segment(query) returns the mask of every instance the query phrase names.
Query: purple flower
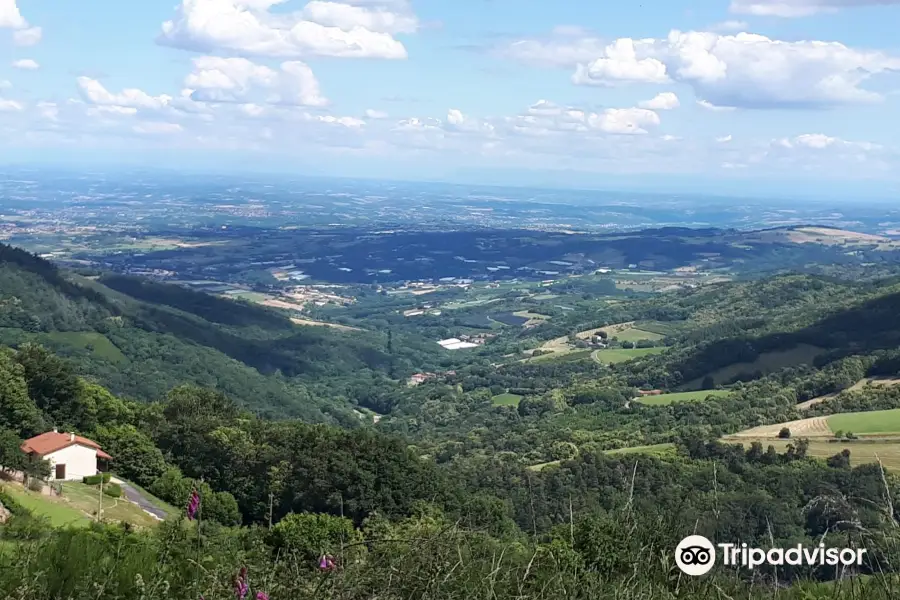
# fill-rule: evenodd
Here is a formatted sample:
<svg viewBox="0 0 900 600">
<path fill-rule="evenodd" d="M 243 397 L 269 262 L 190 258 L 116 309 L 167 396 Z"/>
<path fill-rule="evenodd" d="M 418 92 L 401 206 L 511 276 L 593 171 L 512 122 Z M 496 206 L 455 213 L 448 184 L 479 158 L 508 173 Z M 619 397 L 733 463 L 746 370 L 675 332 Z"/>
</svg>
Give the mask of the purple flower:
<svg viewBox="0 0 900 600">
<path fill-rule="evenodd" d="M 256 600 L 269 600 L 269 599 L 268 595 L 264 592 L 260 591 L 258 591 L 256 595 Z"/>
<path fill-rule="evenodd" d="M 247 575 L 247 567 L 242 567 L 237 577 L 235 577 L 234 584 L 234 591 L 238 600 L 244 600 L 249 590 L 249 583 Z"/>
<path fill-rule="evenodd" d="M 187 517 L 189 520 L 193 520 L 200 506 L 200 496 L 196 489 L 194 489 L 191 494 L 190 500 L 187 509 Z"/>
<path fill-rule="evenodd" d="M 328 555 L 323 555 L 320 560 L 319 567 L 321 570 L 330 571 L 334 569 L 335 565 L 334 561 L 332 557 Z"/>
</svg>

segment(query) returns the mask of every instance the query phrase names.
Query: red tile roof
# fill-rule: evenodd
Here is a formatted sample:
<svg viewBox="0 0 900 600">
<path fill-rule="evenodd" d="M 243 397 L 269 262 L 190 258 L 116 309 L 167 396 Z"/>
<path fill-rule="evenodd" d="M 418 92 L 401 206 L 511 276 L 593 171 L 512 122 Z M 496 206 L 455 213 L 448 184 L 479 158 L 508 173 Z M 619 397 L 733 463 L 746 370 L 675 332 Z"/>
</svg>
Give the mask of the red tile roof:
<svg viewBox="0 0 900 600">
<path fill-rule="evenodd" d="M 89 439 L 79 436 L 68 433 L 61 433 L 54 431 L 50 431 L 31 438 L 22 442 L 21 449 L 27 453 L 32 453 L 43 456 L 75 444 L 89 447 L 95 449 L 98 457 L 106 459 L 113 459 L 110 455 L 104 452 L 97 443 Z"/>
</svg>

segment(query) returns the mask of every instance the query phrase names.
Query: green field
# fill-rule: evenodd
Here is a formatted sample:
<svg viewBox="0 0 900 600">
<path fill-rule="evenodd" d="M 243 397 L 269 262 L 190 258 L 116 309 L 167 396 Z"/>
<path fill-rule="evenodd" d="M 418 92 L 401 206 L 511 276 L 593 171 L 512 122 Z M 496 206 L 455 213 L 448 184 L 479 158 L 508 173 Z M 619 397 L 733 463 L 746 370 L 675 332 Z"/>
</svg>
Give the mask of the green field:
<svg viewBox="0 0 900 600">
<path fill-rule="evenodd" d="M 559 351 L 541 355 L 531 358 L 525 360 L 529 362 L 547 362 L 551 361 L 558 362 L 567 362 L 584 359 L 591 355 L 592 351 L 588 349 L 586 350 L 581 350 Z"/>
<path fill-rule="evenodd" d="M 675 451 L 675 445 L 671 443 L 662 443 L 660 444 L 630 447 L 606 451 L 605 454 L 614 456 L 628 454 L 645 454 L 655 456 L 664 456 L 673 455 Z"/>
<path fill-rule="evenodd" d="M 623 341 L 637 342 L 641 340 L 647 340 L 656 341 L 664 338 L 666 336 L 656 333 L 631 326 L 624 329 L 617 331 L 612 327 L 605 328 L 609 337 L 616 337 L 620 342 Z"/>
<path fill-rule="evenodd" d="M 111 362 L 128 362 L 127 357 L 107 338 L 102 334 L 94 332 L 51 332 L 42 335 L 57 343 L 67 345 L 74 348 L 89 350 L 95 355 Z"/>
<path fill-rule="evenodd" d="M 509 393 L 503 393 L 492 397 L 492 404 L 495 406 L 518 406 L 523 396 Z"/>
<path fill-rule="evenodd" d="M 727 395 L 732 392 L 728 390 L 702 390 L 695 391 L 671 393 L 654 396 L 648 396 L 637 398 L 633 401 L 646 405 L 658 406 L 667 405 L 680 402 L 693 402 L 706 400 L 709 396 L 720 397 Z"/>
<path fill-rule="evenodd" d="M 735 363 L 715 370 L 707 374 L 713 379 L 714 385 L 721 385 L 730 383 L 738 376 L 760 372 L 764 375 L 786 367 L 794 367 L 803 364 L 812 365 L 815 358 L 826 351 L 821 348 L 806 344 L 800 344 L 788 350 L 774 351 L 761 354 L 752 362 Z M 684 389 L 695 389 L 700 387 L 704 378 L 698 378 L 685 384 Z"/>
<path fill-rule="evenodd" d="M 59 501 L 39 493 L 24 489 L 15 485 L 5 485 L 4 490 L 16 499 L 26 508 L 32 511 L 35 516 L 46 517 L 53 527 L 64 527 L 70 525 L 87 525 L 90 521 L 89 517 L 82 512 Z"/>
<path fill-rule="evenodd" d="M 614 364 L 653 354 L 657 354 L 662 352 L 667 348 L 661 347 L 654 347 L 652 348 L 616 349 L 606 349 L 594 351 L 591 355 L 594 360 L 602 364 Z"/>
<path fill-rule="evenodd" d="M 874 435 L 881 434 L 900 434 L 900 409 L 838 414 L 833 415 L 827 418 L 829 428 L 834 431 L 852 432 L 856 434 Z"/>
</svg>

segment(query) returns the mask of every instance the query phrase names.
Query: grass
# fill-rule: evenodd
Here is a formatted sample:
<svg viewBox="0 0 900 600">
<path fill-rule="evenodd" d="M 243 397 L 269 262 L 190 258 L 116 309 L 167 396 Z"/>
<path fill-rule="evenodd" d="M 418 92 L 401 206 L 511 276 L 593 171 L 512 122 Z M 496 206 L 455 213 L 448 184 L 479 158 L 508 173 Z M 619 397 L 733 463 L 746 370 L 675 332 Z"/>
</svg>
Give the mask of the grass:
<svg viewBox="0 0 900 600">
<path fill-rule="evenodd" d="M 828 417 L 828 424 L 832 431 L 841 431 L 867 435 L 884 434 L 900 434 L 900 409 L 836 414 Z"/>
<path fill-rule="evenodd" d="M 143 511 L 140 507 L 124 498 L 117 499 L 104 495 L 102 499 L 103 520 L 126 522 L 140 526 L 148 526 L 157 523 L 155 519 Z M 76 482 L 64 482 L 63 487 L 63 499 L 72 506 L 89 514 L 94 514 L 98 508 L 100 495 L 99 487 L 91 486 Z"/>
<path fill-rule="evenodd" d="M 503 393 L 492 397 L 492 404 L 495 406 L 518 406 L 523 396 L 509 393 Z"/>
<path fill-rule="evenodd" d="M 592 358 L 599 363 L 604 364 L 612 364 L 624 362 L 640 357 L 663 352 L 667 348 L 661 347 L 655 347 L 651 348 L 617 349 L 609 349 L 597 350 L 592 353 Z"/>
<path fill-rule="evenodd" d="M 70 525 L 82 526 L 87 525 L 90 521 L 89 517 L 81 511 L 67 505 L 60 499 L 27 490 L 15 485 L 4 485 L 5 491 L 14 497 L 26 508 L 32 511 L 35 516 L 46 517 L 53 527 L 64 527 Z"/>
<path fill-rule="evenodd" d="M 544 354 L 531 358 L 526 359 L 527 362 L 548 362 L 552 361 L 559 362 L 570 362 L 586 358 L 591 355 L 592 351 L 589 349 L 585 349 L 581 350 L 569 350 L 557 351 L 552 353 Z"/>
<path fill-rule="evenodd" d="M 666 336 L 654 332 L 641 329 L 632 323 L 624 323 L 622 324 L 612 325 L 602 328 L 598 331 L 605 331 L 610 338 L 615 337 L 620 341 L 625 341 L 636 342 L 642 340 L 647 340 L 656 341 L 664 338 Z"/>
<path fill-rule="evenodd" d="M 553 460 L 555 461 L 550 461 L 543 463 L 534 464 L 527 467 L 528 470 L 538 472 L 548 467 L 558 465 L 563 461 L 559 460 Z"/>
<path fill-rule="evenodd" d="M 645 454 L 653 456 L 666 456 L 674 454 L 675 450 L 675 445 L 671 443 L 662 443 L 660 444 L 630 447 L 606 451 L 605 454 L 610 455 L 639 454 Z"/>
<path fill-rule="evenodd" d="M 128 358 L 122 353 L 120 349 L 101 333 L 93 332 L 52 332 L 41 335 L 55 343 L 83 350 L 87 350 L 99 357 L 114 363 L 119 363 L 128 362 Z"/>
<path fill-rule="evenodd" d="M 699 391 L 680 392 L 635 398 L 635 402 L 642 404 L 656 406 L 662 406 L 682 402 L 693 402 L 706 400 L 710 396 L 717 397 L 721 397 L 732 393 L 728 390 L 701 390 Z"/>
<path fill-rule="evenodd" d="M 811 365 L 817 356 L 826 351 L 822 348 L 806 344 L 800 344 L 790 349 L 763 353 L 752 362 L 734 363 L 713 371 L 707 374 L 713 379 L 714 385 L 721 385 L 730 383 L 738 376 L 760 372 L 765 375 L 785 367 L 794 367 L 803 364 Z M 701 387 L 704 378 L 698 378 L 685 384 L 685 389 L 695 389 Z"/>
<path fill-rule="evenodd" d="M 820 439 L 810 438 L 807 455 L 815 458 L 826 459 L 839 453 L 846 448 L 850 450 L 850 458 L 852 466 L 880 462 L 889 470 L 900 472 L 900 439 L 882 440 L 830 441 L 826 438 Z M 786 452 L 788 444 L 797 442 L 790 440 L 778 440 L 766 438 L 752 439 L 739 440 L 747 448 L 754 441 L 760 442 L 765 450 L 771 444 L 780 453 Z M 724 440 L 728 443 L 736 443 L 735 440 Z"/>
</svg>

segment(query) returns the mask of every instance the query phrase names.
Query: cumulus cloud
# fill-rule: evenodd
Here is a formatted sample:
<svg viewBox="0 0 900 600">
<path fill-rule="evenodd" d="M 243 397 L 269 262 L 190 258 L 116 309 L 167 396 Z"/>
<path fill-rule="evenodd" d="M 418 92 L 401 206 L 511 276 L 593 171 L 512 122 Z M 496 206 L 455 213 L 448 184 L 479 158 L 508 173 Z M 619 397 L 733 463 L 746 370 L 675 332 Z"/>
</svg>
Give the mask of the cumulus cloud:
<svg viewBox="0 0 900 600">
<path fill-rule="evenodd" d="M 273 13 L 268 11 L 274 4 L 282 4 L 286 0 L 182 0 L 174 19 L 164 22 L 158 41 L 163 44 L 185 49 L 205 52 L 220 50 L 243 55 L 285 58 L 300 58 L 308 56 L 325 56 L 351 58 L 403 59 L 407 57 L 406 48 L 392 35 L 415 31 L 418 25 L 414 15 L 404 6 L 366 6 L 313 0 L 299 13 Z"/>
<path fill-rule="evenodd" d="M 24 70 L 36 70 L 40 68 L 39 63 L 32 59 L 19 59 L 12 62 L 11 65 L 14 68 Z"/>
<path fill-rule="evenodd" d="M 716 138 L 716 142 L 721 143 L 727 143 L 732 141 L 733 137 L 729 134 L 730 135 L 721 136 Z"/>
<path fill-rule="evenodd" d="M 622 38 L 606 46 L 591 60 L 581 62 L 585 41 L 595 44 L 593 39 L 573 43 L 564 39 L 552 47 L 537 41 L 521 41 L 507 47 L 507 54 L 535 65 L 575 66 L 573 81 L 578 84 L 605 85 L 633 82 L 663 83 L 670 80 L 690 85 L 698 96 L 713 105 L 755 108 L 822 108 L 839 105 L 880 101 L 883 95 L 863 88 L 863 84 L 874 75 L 900 71 L 900 58 L 880 51 L 858 50 L 837 42 L 811 41 L 783 41 L 748 33 L 725 35 L 708 32 L 683 32 L 674 30 L 664 39 L 640 39 Z M 530 52 L 516 52 L 516 44 L 529 46 Z"/>
<path fill-rule="evenodd" d="M 98 80 L 84 76 L 77 78 L 77 83 L 82 96 L 86 102 L 120 114 L 133 114 L 139 109 L 159 111 L 172 105 L 173 97 L 168 95 L 152 96 L 137 88 L 127 88 L 118 93 L 113 93 L 107 90 Z"/>
<path fill-rule="evenodd" d="M 882 149 L 881 145 L 865 142 L 853 142 L 819 133 L 814 134 L 802 134 L 792 138 L 781 138 L 773 140 L 772 144 L 779 147 L 788 149 L 799 148 L 803 148 L 817 150 L 822 150 L 831 148 L 840 149 L 857 149 L 865 151 L 873 151 Z"/>
<path fill-rule="evenodd" d="M 653 57 L 638 58 L 635 45 L 635 41 L 629 38 L 621 38 L 605 48 L 602 57 L 595 59 L 587 64 L 578 64 L 572 79 L 574 83 L 584 85 L 609 85 L 626 82 L 659 83 L 665 83 L 669 81 L 665 64 Z"/>
<path fill-rule="evenodd" d="M 378 120 L 388 118 L 388 113 L 379 110 L 371 109 L 366 109 L 365 114 L 366 118 Z"/>
<path fill-rule="evenodd" d="M 672 92 L 663 92 L 654 97 L 653 99 L 639 103 L 639 107 L 652 110 L 670 110 L 680 106 L 680 102 L 676 94 Z"/>
<path fill-rule="evenodd" d="M 709 28 L 713 31 L 726 32 L 734 32 L 745 31 L 749 28 L 749 24 L 745 21 L 733 20 L 729 20 L 715 24 Z"/>
<path fill-rule="evenodd" d="M 761 16 L 770 16 L 790 18 L 795 17 L 803 17 L 825 12 L 835 12 L 839 9 L 868 6 L 900 4 L 900 0 L 733 0 L 729 8 L 733 13 Z"/>
<path fill-rule="evenodd" d="M 191 98 L 196 101 L 223 102 L 232 102 L 243 101 L 263 90 L 268 91 L 266 102 L 318 107 L 326 105 L 328 101 L 321 93 L 319 83 L 309 66 L 299 61 L 290 61 L 282 63 L 279 71 L 263 65 L 259 65 L 245 58 L 204 56 L 193 59 L 194 69 L 185 79 L 184 86 L 191 90 Z"/>
<path fill-rule="evenodd" d="M 15 0 L 0 0 L 0 28 L 7 28 L 19 30 L 27 28 L 28 24 L 21 14 Z"/>
</svg>

